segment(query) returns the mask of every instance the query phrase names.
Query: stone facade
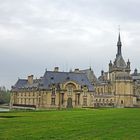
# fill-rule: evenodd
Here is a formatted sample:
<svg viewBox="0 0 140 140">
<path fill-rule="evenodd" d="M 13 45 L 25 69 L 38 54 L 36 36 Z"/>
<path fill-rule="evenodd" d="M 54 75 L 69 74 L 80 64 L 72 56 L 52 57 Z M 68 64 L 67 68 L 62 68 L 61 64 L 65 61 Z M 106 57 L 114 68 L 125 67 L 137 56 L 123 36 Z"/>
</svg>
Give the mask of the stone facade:
<svg viewBox="0 0 140 140">
<path fill-rule="evenodd" d="M 136 68 L 133 74 L 129 73 L 131 72 L 130 61 L 125 62 L 122 55 L 122 46 L 120 34 L 119 35 L 117 45 L 117 52 L 116 57 L 114 61 L 109 63 L 109 68 L 107 72 L 101 71 L 101 75 L 98 79 L 91 68 L 84 70 L 75 69 L 75 71 L 67 72 L 59 72 L 59 68 L 55 67 L 54 71 L 46 71 L 43 77 L 37 79 L 33 79 L 33 74 L 26 79 L 18 79 L 17 83 L 12 87 L 11 104 L 10 102 L 11 108 L 39 108 L 37 109 L 46 108 L 71 108 L 94 107 L 118 107 L 122 108 L 127 107 L 140 107 L 140 72 L 139 74 Z"/>
<path fill-rule="evenodd" d="M 94 95 L 94 106 L 99 107 L 132 107 L 139 106 L 139 99 L 138 94 L 136 98 L 136 94 L 139 88 L 138 75 L 134 74 L 130 74 L 131 69 L 130 68 L 130 64 L 129 59 L 126 63 L 123 58 L 121 49 L 122 45 L 121 41 L 120 34 L 119 35 L 117 45 L 117 52 L 116 57 L 114 62 L 110 61 L 109 65 L 109 69 L 108 72 L 101 71 L 101 75 L 98 79 L 98 81 L 96 84 L 96 91 Z M 134 82 L 134 75 L 138 78 L 135 79 L 136 81 Z"/>
<path fill-rule="evenodd" d="M 11 108 L 16 108 L 21 107 L 26 108 L 37 108 L 41 109 L 46 108 L 73 108 L 78 107 L 76 108 L 87 107 L 92 107 L 93 105 L 93 97 L 94 89 L 92 85 L 85 74 L 81 72 L 77 71 L 71 72 L 62 72 L 56 71 L 56 67 L 54 71 L 46 71 L 43 77 L 34 81 L 33 76 L 28 76 L 28 80 L 24 79 L 19 79 L 16 84 L 12 88 L 11 104 Z"/>
</svg>

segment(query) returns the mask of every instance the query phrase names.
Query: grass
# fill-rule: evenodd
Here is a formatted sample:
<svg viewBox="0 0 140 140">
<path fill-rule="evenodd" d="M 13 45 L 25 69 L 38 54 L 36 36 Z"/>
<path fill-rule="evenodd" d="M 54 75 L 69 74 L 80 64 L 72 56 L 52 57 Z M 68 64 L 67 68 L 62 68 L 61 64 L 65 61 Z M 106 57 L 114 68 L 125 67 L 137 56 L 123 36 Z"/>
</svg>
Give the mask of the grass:
<svg viewBox="0 0 140 140">
<path fill-rule="evenodd" d="M 74 110 L 52 111 L 46 111 L 18 112 L 0 113 L 0 140 L 140 140 L 140 109 L 89 109 L 85 110 L 84 108 L 80 110 Z"/>
</svg>

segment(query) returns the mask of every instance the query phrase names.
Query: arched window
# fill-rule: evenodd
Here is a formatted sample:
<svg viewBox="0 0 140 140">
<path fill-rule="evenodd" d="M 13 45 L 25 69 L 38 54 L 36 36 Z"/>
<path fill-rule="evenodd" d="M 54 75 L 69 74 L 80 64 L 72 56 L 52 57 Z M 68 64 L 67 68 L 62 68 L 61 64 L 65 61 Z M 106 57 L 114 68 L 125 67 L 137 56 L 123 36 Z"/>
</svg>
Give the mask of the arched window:
<svg viewBox="0 0 140 140">
<path fill-rule="evenodd" d="M 108 103 L 108 99 L 106 99 L 107 104 Z"/>
</svg>

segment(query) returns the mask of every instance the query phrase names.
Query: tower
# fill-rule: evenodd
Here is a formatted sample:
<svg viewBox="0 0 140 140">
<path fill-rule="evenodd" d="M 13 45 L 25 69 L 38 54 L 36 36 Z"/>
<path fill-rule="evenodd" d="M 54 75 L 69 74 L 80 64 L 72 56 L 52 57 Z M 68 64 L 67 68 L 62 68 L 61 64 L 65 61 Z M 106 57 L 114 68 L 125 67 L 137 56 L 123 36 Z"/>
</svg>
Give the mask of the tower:
<svg viewBox="0 0 140 140">
<path fill-rule="evenodd" d="M 115 97 L 115 106 L 118 107 L 131 107 L 133 106 L 132 87 L 132 79 L 130 73 L 130 63 L 129 59 L 128 62 L 125 62 L 122 55 L 122 48 L 121 37 L 120 32 L 119 32 L 117 44 L 117 50 L 116 57 L 113 63 L 110 60 L 109 67 L 109 79 L 112 87 L 112 91 Z"/>
</svg>

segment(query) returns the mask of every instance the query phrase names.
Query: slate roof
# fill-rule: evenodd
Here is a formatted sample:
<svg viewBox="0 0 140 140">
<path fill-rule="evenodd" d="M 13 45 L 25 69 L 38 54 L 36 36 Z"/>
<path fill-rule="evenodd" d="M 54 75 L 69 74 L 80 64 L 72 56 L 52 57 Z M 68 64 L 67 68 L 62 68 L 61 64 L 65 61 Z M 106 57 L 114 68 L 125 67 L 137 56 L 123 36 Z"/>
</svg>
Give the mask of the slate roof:
<svg viewBox="0 0 140 140">
<path fill-rule="evenodd" d="M 37 79 L 33 80 L 33 84 L 29 85 L 31 84 L 29 84 L 27 79 L 18 79 L 18 80 L 14 86 L 12 86 L 12 89 L 19 90 L 17 89 L 28 88 L 34 88 L 32 87 L 37 88 L 38 87 L 41 79 Z"/>
<path fill-rule="evenodd" d="M 119 68 L 126 68 L 126 64 L 122 56 L 123 55 L 118 55 L 115 60 L 115 66 L 117 66 Z"/>
<path fill-rule="evenodd" d="M 87 86 L 90 91 L 93 91 L 93 86 L 88 79 L 85 73 L 71 72 L 60 72 L 46 71 L 42 79 L 41 85 L 42 83 L 44 88 L 49 88 L 49 85 L 54 84 L 64 83 L 69 81 L 73 81 L 82 86 L 85 85 Z"/>
<path fill-rule="evenodd" d="M 81 70 L 79 71 L 86 74 L 90 82 L 95 84 L 97 81 L 97 79 L 92 69 L 90 67 L 89 69 Z"/>
<path fill-rule="evenodd" d="M 25 79 L 18 79 L 18 80 L 14 86 L 15 87 L 20 88 L 24 87 L 27 83 L 27 80 Z"/>
<path fill-rule="evenodd" d="M 140 80 L 140 73 L 135 73 L 137 74 L 134 73 L 132 74 L 131 75 L 133 80 Z"/>
<path fill-rule="evenodd" d="M 73 81 L 82 86 L 85 85 L 88 87 L 89 91 L 93 91 L 94 90 L 93 86 L 90 82 L 85 73 L 69 72 L 60 72 L 50 71 L 46 71 L 43 77 L 39 79 L 37 79 L 33 81 L 33 85 L 32 83 L 30 86 L 27 79 L 18 79 L 17 83 L 12 87 L 12 89 L 17 90 L 23 88 L 30 88 L 34 87 L 42 89 L 49 89 L 50 87 L 50 85 L 55 84 L 55 85 L 60 84 L 62 84 L 69 81 Z"/>
</svg>

